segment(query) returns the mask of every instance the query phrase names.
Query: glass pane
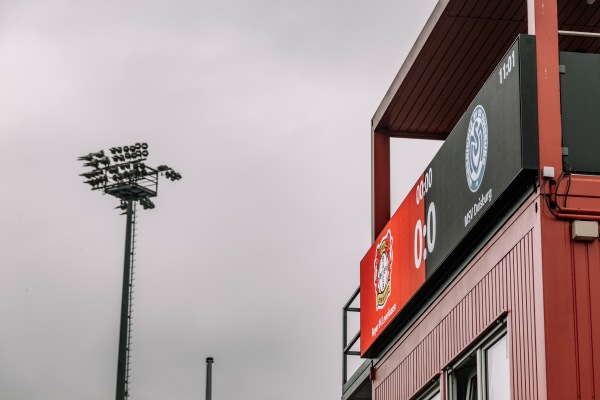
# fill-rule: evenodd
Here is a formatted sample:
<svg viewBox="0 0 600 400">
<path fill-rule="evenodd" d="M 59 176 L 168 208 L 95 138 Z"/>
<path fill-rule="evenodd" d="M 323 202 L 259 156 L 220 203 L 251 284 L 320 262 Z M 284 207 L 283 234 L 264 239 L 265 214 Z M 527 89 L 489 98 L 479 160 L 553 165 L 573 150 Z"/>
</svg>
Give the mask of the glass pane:
<svg viewBox="0 0 600 400">
<path fill-rule="evenodd" d="M 468 383 L 466 399 L 469 400 L 478 400 L 477 383 L 477 376 L 478 375 L 474 374 L 469 379 Z"/>
<path fill-rule="evenodd" d="M 507 336 L 505 336 L 486 351 L 487 355 L 486 359 L 488 398 L 490 400 L 510 400 L 510 377 L 509 360 Z"/>
<path fill-rule="evenodd" d="M 451 397 L 452 400 L 477 400 L 477 358 L 475 352 L 468 357 L 459 365 L 452 370 L 451 377 L 451 383 L 453 387 Z"/>
</svg>

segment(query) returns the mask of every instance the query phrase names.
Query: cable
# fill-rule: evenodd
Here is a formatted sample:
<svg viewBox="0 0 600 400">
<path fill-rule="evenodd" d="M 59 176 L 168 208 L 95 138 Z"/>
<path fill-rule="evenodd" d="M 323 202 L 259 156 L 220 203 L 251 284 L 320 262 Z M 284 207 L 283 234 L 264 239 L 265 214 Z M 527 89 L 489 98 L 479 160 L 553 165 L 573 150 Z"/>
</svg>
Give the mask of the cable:
<svg viewBox="0 0 600 400">
<path fill-rule="evenodd" d="M 567 161 L 563 160 L 563 171 L 567 171 L 562 173 L 566 174 L 568 177 L 568 182 L 566 191 L 564 197 L 564 207 L 567 207 L 567 203 L 568 195 L 570 190 L 571 182 L 571 173 L 572 169 L 570 165 L 569 165 Z"/>
<path fill-rule="evenodd" d="M 544 182 L 542 185 L 542 194 L 546 203 L 548 208 L 554 217 L 559 218 L 558 214 L 554 212 L 553 208 L 550 203 L 550 199 L 549 201 L 548 196 L 546 193 L 546 184 L 552 180 L 548 179 L 544 181 Z"/>
</svg>

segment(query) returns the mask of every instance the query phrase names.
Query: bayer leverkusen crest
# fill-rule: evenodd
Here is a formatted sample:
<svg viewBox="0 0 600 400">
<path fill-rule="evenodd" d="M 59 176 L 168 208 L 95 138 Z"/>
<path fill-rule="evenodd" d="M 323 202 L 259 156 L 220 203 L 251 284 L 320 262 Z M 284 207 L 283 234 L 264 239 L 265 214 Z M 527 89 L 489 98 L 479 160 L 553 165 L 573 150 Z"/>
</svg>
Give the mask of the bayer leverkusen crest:
<svg viewBox="0 0 600 400">
<path fill-rule="evenodd" d="M 379 244 L 375 247 L 374 276 L 374 282 L 376 298 L 376 309 L 378 310 L 384 307 L 391 292 L 391 282 L 393 258 L 393 253 L 392 248 L 393 238 L 390 230 L 388 230 L 386 235 L 381 240 Z"/>
</svg>

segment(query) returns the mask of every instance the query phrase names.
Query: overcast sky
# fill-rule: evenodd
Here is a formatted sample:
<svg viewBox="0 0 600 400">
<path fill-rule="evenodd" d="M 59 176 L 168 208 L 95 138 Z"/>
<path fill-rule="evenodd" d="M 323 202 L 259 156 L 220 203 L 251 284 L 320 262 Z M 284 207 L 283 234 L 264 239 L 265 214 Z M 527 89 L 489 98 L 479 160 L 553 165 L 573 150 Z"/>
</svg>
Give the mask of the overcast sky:
<svg viewBox="0 0 600 400">
<path fill-rule="evenodd" d="M 138 221 L 132 357 L 131 399 L 151 400 L 204 399 L 205 357 L 214 356 L 213 400 L 339 399 L 341 395 L 341 308 L 359 283 L 359 262 L 370 246 L 370 120 L 433 8 L 435 1 L 244 0 L 114 0 L 92 1 L 72 0 L 0 1 L 0 399 L 19 400 L 114 399 L 125 225 L 114 198 L 89 189 L 79 174 L 85 171 L 76 158 L 89 152 L 142 142 L 150 143 L 148 165 L 168 164 L 184 175 L 180 182 L 161 181 L 155 210 L 139 210 Z M 394 141 L 394 201 L 396 206 L 438 148 L 439 142 Z"/>
</svg>

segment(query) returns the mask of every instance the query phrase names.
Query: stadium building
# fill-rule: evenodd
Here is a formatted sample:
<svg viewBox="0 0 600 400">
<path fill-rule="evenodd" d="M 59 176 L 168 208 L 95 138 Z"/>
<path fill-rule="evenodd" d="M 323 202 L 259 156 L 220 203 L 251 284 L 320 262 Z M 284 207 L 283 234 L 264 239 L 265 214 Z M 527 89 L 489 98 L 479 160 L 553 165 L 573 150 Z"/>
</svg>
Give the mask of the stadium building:
<svg viewBox="0 0 600 400">
<path fill-rule="evenodd" d="M 344 366 L 342 400 L 600 399 L 600 249 L 598 238 L 600 204 L 600 3 L 593 0 L 439 0 L 372 119 L 372 244 L 360 262 L 360 287 L 344 307 L 344 322 L 349 311 L 360 311 L 360 333 L 350 340 L 344 326 Z M 394 138 L 432 139 L 445 141 L 397 210 L 390 212 L 390 141 Z M 349 378 L 346 359 L 359 354 L 365 361 Z M 359 307 L 351 305 L 359 292 Z"/>
</svg>

